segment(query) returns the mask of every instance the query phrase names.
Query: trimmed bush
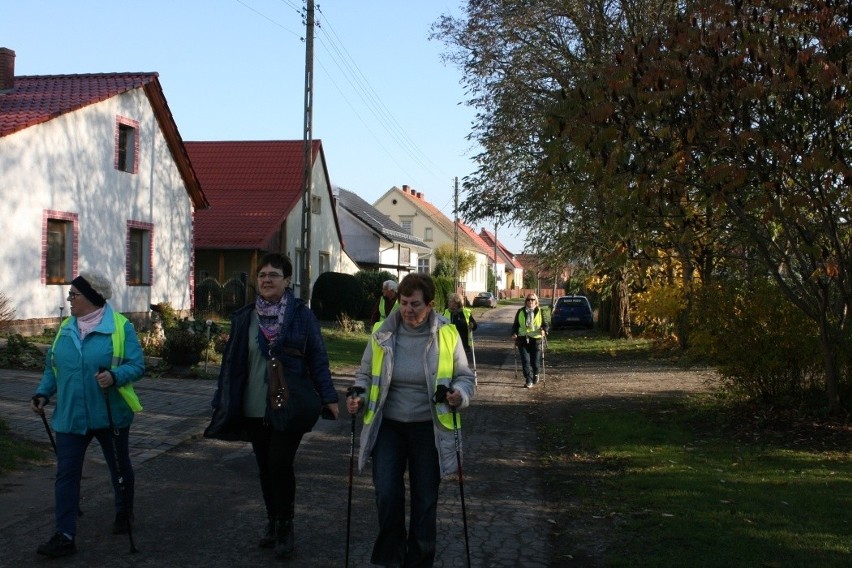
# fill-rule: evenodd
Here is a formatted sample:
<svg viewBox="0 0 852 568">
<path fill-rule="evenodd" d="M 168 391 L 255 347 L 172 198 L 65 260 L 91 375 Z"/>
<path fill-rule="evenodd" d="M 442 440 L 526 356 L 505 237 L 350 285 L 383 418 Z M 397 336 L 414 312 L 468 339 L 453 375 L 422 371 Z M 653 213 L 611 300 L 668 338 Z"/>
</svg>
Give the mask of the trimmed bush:
<svg viewBox="0 0 852 568">
<path fill-rule="evenodd" d="M 435 295 L 435 303 L 434 310 L 438 313 L 443 313 L 447 306 L 447 299 L 449 295 L 455 292 L 454 283 L 454 279 L 450 277 L 437 276 L 433 276 L 436 290 Z"/>
<path fill-rule="evenodd" d="M 364 292 L 358 278 L 352 275 L 334 272 L 325 272 L 319 276 L 313 287 L 311 301 L 311 308 L 320 320 L 337 321 L 343 313 L 350 318 L 359 319 L 364 301 Z"/>
<path fill-rule="evenodd" d="M 364 294 L 364 300 L 358 319 L 368 320 L 371 316 L 375 305 L 376 305 L 381 294 L 383 283 L 388 280 L 398 281 L 396 277 L 388 271 L 365 270 L 361 270 L 354 275 L 360 281 Z"/>
</svg>

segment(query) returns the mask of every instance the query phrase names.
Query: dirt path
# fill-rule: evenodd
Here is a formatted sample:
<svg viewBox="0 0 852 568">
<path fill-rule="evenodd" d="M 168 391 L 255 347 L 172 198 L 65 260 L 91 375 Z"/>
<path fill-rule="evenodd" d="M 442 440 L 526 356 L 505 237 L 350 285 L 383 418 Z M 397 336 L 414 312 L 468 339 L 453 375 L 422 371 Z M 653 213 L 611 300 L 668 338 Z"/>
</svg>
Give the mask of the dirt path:
<svg viewBox="0 0 852 568">
<path fill-rule="evenodd" d="M 487 370 L 495 372 L 494 379 L 480 378 L 481 394 L 501 392 L 504 406 L 514 400 L 532 436 L 537 437 L 538 430 L 551 424 L 568 422 L 580 410 L 596 407 L 625 408 L 657 404 L 667 399 L 710 390 L 718 377 L 710 369 L 684 369 L 662 362 L 649 361 L 646 357 L 614 357 L 610 360 L 559 357 L 545 352 L 545 373 L 542 382 L 532 389 L 524 389 L 522 372 L 511 348 L 509 332 L 515 308 L 499 308 L 480 315 L 477 345 L 477 356 Z M 593 483 L 599 465 L 579 458 L 552 462 L 543 467 L 541 450 L 537 447 L 523 458 L 536 471 L 540 488 L 540 502 L 529 506 L 542 508 L 540 513 L 545 516 L 549 533 L 549 566 L 602 566 L 607 549 L 618 544 L 610 539 L 612 525 L 605 512 L 593 510 L 572 496 L 571 485 Z M 551 342 L 575 338 L 587 332 L 566 330 L 553 333 Z M 553 496 L 562 495 L 562 500 Z"/>
</svg>

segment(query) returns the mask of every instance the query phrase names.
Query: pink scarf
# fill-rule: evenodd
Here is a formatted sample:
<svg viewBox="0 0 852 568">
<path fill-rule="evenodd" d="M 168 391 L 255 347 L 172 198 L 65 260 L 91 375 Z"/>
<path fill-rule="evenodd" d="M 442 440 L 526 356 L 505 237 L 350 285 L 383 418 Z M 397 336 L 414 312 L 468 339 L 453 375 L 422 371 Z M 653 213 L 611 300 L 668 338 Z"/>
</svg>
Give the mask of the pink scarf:
<svg viewBox="0 0 852 568">
<path fill-rule="evenodd" d="M 103 318 L 106 307 L 102 307 L 84 316 L 80 316 L 77 318 L 77 322 L 81 340 L 96 327 L 99 325 Z"/>
</svg>

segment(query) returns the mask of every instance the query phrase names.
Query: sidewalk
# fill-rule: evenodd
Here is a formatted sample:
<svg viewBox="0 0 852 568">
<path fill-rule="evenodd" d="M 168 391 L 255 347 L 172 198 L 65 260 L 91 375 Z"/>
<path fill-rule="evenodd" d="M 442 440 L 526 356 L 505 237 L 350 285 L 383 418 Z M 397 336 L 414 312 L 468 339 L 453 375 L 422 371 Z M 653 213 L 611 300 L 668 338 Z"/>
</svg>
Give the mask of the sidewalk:
<svg viewBox="0 0 852 568">
<path fill-rule="evenodd" d="M 213 568 L 278 564 L 269 551 L 256 547 L 256 537 L 265 522 L 253 455 L 248 444 L 213 441 L 200 437 L 208 421 L 215 380 L 144 378 L 135 385 L 144 407 L 131 428 L 131 450 L 137 481 L 135 540 L 140 553 L 130 555 L 127 535 L 111 536 L 112 494 L 98 443 L 93 441 L 84 471 L 77 554 L 54 564 L 81 566 L 203 566 Z M 512 352 L 506 348 L 507 326 L 516 308 L 496 308 L 480 318 L 476 344 L 479 390 L 471 408 L 463 412 L 464 489 L 472 566 L 504 568 L 551 566 L 547 506 L 536 453 L 536 434 L 529 418 L 530 408 L 517 402 L 528 392 L 513 376 Z M 343 566 L 345 554 L 351 422 L 344 410 L 339 421 L 320 420 L 314 431 L 305 436 L 297 458 L 296 555 L 285 564 L 300 567 Z M 51 536 L 53 528 L 53 486 L 54 462 L 0 478 L 0 567 L 42 565 L 46 560 L 34 553 L 37 546 Z M 0 369 L 0 414 L 14 432 L 48 445 L 49 441 L 40 418 L 29 410 L 28 402 L 41 374 Z M 439 503 L 438 551 L 437 567 L 465 567 L 465 543 L 458 477 L 444 480 Z M 349 566 L 367 567 L 375 531 L 375 506 L 369 466 L 354 476 Z M 334 377 L 341 400 L 351 377 Z"/>
</svg>

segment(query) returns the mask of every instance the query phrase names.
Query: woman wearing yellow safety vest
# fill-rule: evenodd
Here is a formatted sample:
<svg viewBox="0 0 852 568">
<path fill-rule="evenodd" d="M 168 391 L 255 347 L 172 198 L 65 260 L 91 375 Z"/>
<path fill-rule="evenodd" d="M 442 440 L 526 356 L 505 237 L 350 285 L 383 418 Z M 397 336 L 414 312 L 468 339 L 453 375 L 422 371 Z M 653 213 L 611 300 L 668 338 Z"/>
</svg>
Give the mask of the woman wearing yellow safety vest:
<svg viewBox="0 0 852 568">
<path fill-rule="evenodd" d="M 528 294 L 525 299 L 525 305 L 517 311 L 512 327 L 512 337 L 519 351 L 521 359 L 526 388 L 530 388 L 539 381 L 540 358 L 540 343 L 547 334 L 548 326 L 538 305 L 538 297 L 534 294 Z"/>
<path fill-rule="evenodd" d="M 464 306 L 464 302 L 461 295 L 457 293 L 453 293 L 448 296 L 447 304 L 447 308 L 442 315 L 457 327 L 465 352 L 470 360 L 472 353 L 471 348 L 472 332 L 476 330 L 478 325 L 473 317 L 470 309 Z"/>
<path fill-rule="evenodd" d="M 430 276 L 412 272 L 399 283 L 399 309 L 388 316 L 380 327 L 373 333 L 364 353 L 354 386 L 364 389 L 364 396 L 347 397 L 347 408 L 353 415 L 365 406 L 358 467 L 362 470 L 369 455 L 372 459 L 372 472 L 378 510 L 379 532 L 373 547 L 371 560 L 373 564 L 387 566 L 432 566 L 435 558 L 438 491 L 441 478 L 456 472 L 458 467 L 452 414 L 458 409 L 467 407 L 474 393 L 474 376 L 468 365 L 456 328 L 433 311 L 435 287 Z M 405 491 L 404 478 L 408 466 L 410 480 L 410 523 L 407 531 L 405 524 Z"/>
<path fill-rule="evenodd" d="M 144 374 L 144 356 L 132 323 L 105 302 L 112 296 L 110 281 L 103 275 L 91 272 L 83 272 L 72 280 L 68 295 L 71 316 L 63 321 L 51 347 L 48 351 L 44 373 L 31 402 L 32 411 L 43 415 L 49 398 L 56 395 L 56 407 L 51 421 L 56 434 L 57 472 L 55 483 L 55 533 L 49 541 L 38 547 L 37 553 L 52 557 L 66 556 L 76 552 L 75 542 L 81 481 L 86 451 L 93 437 L 98 439 L 112 478 L 114 493 L 115 519 L 112 529 L 113 534 L 126 533 L 133 518 L 134 476 L 129 454 L 129 431 L 135 410 L 141 409 L 131 385 Z"/>
</svg>

